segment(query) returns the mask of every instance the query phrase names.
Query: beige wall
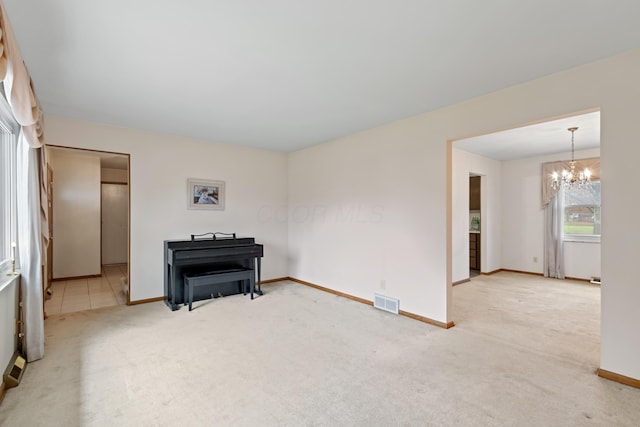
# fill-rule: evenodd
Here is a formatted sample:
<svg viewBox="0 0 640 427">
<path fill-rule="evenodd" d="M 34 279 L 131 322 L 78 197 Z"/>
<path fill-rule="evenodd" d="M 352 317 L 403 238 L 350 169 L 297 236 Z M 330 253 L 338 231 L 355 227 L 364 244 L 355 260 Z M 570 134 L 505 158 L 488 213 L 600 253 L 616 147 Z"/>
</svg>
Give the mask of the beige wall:
<svg viewBox="0 0 640 427">
<path fill-rule="evenodd" d="M 603 195 L 601 368 L 640 379 L 640 343 L 637 338 L 637 326 L 640 322 L 640 292 L 634 267 L 640 257 L 640 230 L 629 226 L 628 213 L 640 211 L 640 199 L 628 196 L 635 193 L 635 182 L 629 174 L 634 170 L 640 153 L 634 125 L 640 115 L 640 84 L 640 49 L 556 74 L 448 107 L 289 154 L 241 148 L 159 134 L 127 130 L 55 117 L 47 117 L 47 142 L 131 154 L 132 240 L 132 300 L 159 296 L 162 292 L 162 239 L 183 238 L 196 231 L 240 231 L 266 242 L 265 278 L 289 275 L 370 300 L 375 291 L 400 298 L 402 309 L 441 321 L 456 320 L 451 310 L 452 242 L 451 141 L 579 113 L 597 108 L 601 109 L 602 139 L 601 151 Z M 186 210 L 185 190 L 187 177 L 222 179 L 227 181 L 227 211 L 222 215 Z"/>
<path fill-rule="evenodd" d="M 84 155 L 58 150 L 51 150 L 49 159 L 53 173 L 53 279 L 61 278 L 97 275 L 101 274 L 100 249 L 100 192 L 100 157 Z"/>
<path fill-rule="evenodd" d="M 131 200 L 130 271 L 131 301 L 163 297 L 163 241 L 167 239 L 188 239 L 190 235 L 208 232 L 236 232 L 238 236 L 255 237 L 257 241 L 265 245 L 262 279 L 271 279 L 287 276 L 287 218 L 270 221 L 265 214 L 272 210 L 286 208 L 286 154 L 222 144 L 171 135 L 120 128 L 47 115 L 47 144 L 130 154 L 130 196 Z M 187 178 L 210 179 L 226 181 L 226 207 L 224 211 L 187 210 Z"/>
<path fill-rule="evenodd" d="M 640 323 L 640 288 L 637 284 L 637 261 L 640 257 L 640 230 L 629 226 L 629 212 L 640 212 L 640 199 L 628 196 L 635 193 L 635 182 L 629 174 L 635 169 L 640 152 L 635 125 L 640 114 L 640 88 L 637 77 L 640 73 L 640 49 L 513 87 L 455 105 L 293 153 L 289 157 L 289 206 L 292 213 L 289 229 L 290 276 L 371 300 L 375 291 L 399 298 L 401 308 L 442 322 L 456 320 L 451 310 L 452 248 L 452 203 L 449 141 L 571 115 L 599 108 L 601 112 L 601 148 L 603 201 L 602 250 L 602 325 L 601 368 L 640 379 L 640 342 L 637 338 L 637 327 Z M 345 210 L 360 208 L 363 217 L 338 215 Z"/>
</svg>

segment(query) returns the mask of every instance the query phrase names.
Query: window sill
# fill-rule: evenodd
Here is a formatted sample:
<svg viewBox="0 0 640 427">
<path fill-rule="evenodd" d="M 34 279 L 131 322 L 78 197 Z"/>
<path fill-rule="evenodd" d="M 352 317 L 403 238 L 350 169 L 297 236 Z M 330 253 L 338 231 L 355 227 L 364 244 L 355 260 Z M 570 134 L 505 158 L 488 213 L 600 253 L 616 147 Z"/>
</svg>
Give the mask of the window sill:
<svg viewBox="0 0 640 427">
<path fill-rule="evenodd" d="M 12 274 L 9 272 L 4 272 L 0 273 L 0 292 L 1 292 L 6 288 L 19 279 L 20 275 L 18 274 L 20 273 Z"/>
<path fill-rule="evenodd" d="M 579 237 L 564 237 L 563 240 L 564 242 L 581 243 L 595 243 L 600 244 L 601 240 L 598 236 L 597 238 Z"/>
</svg>

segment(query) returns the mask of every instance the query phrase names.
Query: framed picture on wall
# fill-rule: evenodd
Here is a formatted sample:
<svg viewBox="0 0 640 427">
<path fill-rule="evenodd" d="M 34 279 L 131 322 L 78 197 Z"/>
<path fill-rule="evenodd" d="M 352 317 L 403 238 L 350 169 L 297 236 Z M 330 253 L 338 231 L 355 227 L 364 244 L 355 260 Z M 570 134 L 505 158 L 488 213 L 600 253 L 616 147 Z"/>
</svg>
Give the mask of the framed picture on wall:
<svg viewBox="0 0 640 427">
<path fill-rule="evenodd" d="M 187 183 L 188 209 L 218 210 L 224 210 L 225 206 L 225 181 L 205 180 L 189 178 Z"/>
</svg>

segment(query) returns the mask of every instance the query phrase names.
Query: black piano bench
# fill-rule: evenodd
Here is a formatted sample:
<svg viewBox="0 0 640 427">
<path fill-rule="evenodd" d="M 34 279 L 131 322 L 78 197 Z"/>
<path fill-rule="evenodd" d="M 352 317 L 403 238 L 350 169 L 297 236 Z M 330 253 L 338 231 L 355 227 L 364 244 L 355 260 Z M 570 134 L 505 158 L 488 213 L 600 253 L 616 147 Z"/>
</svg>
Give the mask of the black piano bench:
<svg viewBox="0 0 640 427">
<path fill-rule="evenodd" d="M 189 311 L 192 311 L 192 307 L 194 292 L 194 288 L 198 286 L 211 285 L 230 282 L 249 280 L 250 282 L 250 291 L 252 300 L 255 287 L 255 275 L 253 269 L 245 268 L 241 269 L 231 270 L 214 271 L 206 273 L 190 274 L 184 274 L 185 294 L 185 304 L 188 300 Z M 243 283 L 243 291 L 246 295 L 246 288 Z"/>
</svg>

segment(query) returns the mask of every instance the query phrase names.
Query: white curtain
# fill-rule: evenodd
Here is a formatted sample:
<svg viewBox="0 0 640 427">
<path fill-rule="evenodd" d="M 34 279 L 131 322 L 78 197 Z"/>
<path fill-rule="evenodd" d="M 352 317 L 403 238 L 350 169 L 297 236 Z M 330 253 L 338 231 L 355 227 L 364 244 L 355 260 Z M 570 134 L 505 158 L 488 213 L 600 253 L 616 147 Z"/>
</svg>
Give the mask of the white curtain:
<svg viewBox="0 0 640 427">
<path fill-rule="evenodd" d="M 563 241 L 563 222 L 562 218 L 563 212 L 562 192 L 556 192 L 551 198 L 545 209 L 545 237 L 544 241 L 545 245 L 544 250 L 544 276 L 561 279 L 565 278 L 564 270 Z"/>
<path fill-rule="evenodd" d="M 18 228 L 19 254 L 23 303 L 24 330 L 25 334 L 23 348 L 28 361 L 38 360 L 44 356 L 44 324 L 42 278 L 42 258 L 40 186 L 39 171 L 40 162 L 39 149 L 32 149 L 21 130 L 18 142 L 17 170 L 18 168 L 17 190 Z"/>
<path fill-rule="evenodd" d="M 41 191 L 39 168 L 42 157 L 40 148 L 44 144 L 42 110 L 34 90 L 33 83 L 21 56 L 4 5 L 0 0 L 0 78 L 3 82 L 6 96 L 15 118 L 21 127 L 18 143 L 17 179 L 18 237 L 18 245 L 21 273 L 24 325 L 25 336 L 23 349 L 29 361 L 40 359 L 44 354 L 44 332 L 42 278 L 42 239 L 48 240 L 47 221 L 42 222 L 43 210 L 40 203 Z M 43 196 L 46 201 L 46 189 Z"/>
</svg>

